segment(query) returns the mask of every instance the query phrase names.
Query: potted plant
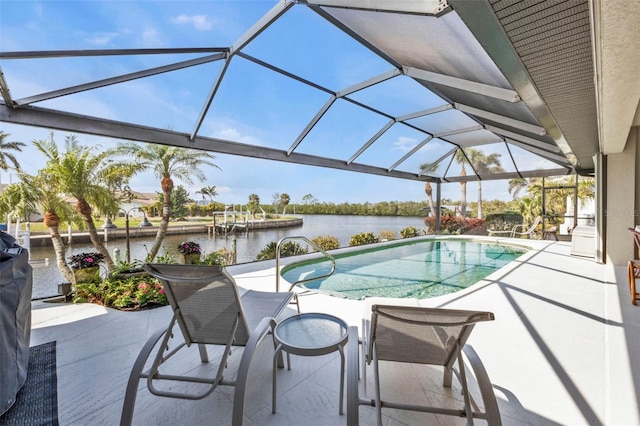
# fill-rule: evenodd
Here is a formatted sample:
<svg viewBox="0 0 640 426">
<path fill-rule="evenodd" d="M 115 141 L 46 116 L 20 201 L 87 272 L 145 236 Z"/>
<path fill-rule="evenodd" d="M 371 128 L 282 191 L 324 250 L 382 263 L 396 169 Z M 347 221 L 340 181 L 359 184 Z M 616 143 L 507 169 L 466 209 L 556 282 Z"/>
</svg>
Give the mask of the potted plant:
<svg viewBox="0 0 640 426">
<path fill-rule="evenodd" d="M 178 249 L 180 256 L 180 262 L 184 264 L 196 264 L 199 262 L 201 254 L 201 248 L 199 244 L 190 240 L 189 242 L 184 242 L 178 245 Z"/>
<path fill-rule="evenodd" d="M 99 265 L 104 261 L 104 257 L 101 253 L 93 252 L 88 252 L 86 253 L 80 253 L 69 257 L 69 265 L 74 274 L 76 284 L 86 282 L 100 282 Z"/>
</svg>

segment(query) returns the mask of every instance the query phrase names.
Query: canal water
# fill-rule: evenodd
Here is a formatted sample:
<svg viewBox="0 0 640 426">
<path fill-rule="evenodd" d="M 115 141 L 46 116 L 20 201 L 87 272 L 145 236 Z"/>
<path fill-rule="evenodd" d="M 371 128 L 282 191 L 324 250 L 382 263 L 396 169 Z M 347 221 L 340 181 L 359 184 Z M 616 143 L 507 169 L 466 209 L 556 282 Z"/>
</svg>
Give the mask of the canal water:
<svg viewBox="0 0 640 426">
<path fill-rule="evenodd" d="M 303 236 L 310 239 L 322 235 L 329 235 L 337 237 L 342 247 L 348 247 L 351 235 L 370 231 L 376 235 L 381 231 L 395 231 L 398 239 L 400 230 L 410 226 L 424 230 L 423 218 L 417 217 L 355 216 L 329 215 L 299 215 L 303 220 L 303 225 L 298 227 L 252 231 L 245 233 L 238 233 L 227 236 L 200 234 L 171 235 L 166 237 L 160 255 L 167 252 L 177 255 L 177 246 L 183 241 L 194 241 L 200 244 L 204 254 L 226 247 L 230 251 L 235 243 L 238 263 L 253 262 L 259 252 L 271 242 L 276 242 L 285 236 Z M 32 298 L 36 299 L 56 296 L 58 292 L 58 284 L 66 282 L 55 265 L 55 255 L 52 247 L 38 247 L 31 250 L 31 263 L 33 267 L 33 287 Z M 130 243 L 131 252 L 130 257 L 132 261 L 144 259 L 153 242 L 153 238 L 131 238 Z M 126 239 L 116 239 L 104 243 L 111 254 L 116 248 L 120 250 L 121 259 L 125 259 Z M 91 244 L 73 244 L 66 247 L 66 256 L 93 250 Z"/>
</svg>

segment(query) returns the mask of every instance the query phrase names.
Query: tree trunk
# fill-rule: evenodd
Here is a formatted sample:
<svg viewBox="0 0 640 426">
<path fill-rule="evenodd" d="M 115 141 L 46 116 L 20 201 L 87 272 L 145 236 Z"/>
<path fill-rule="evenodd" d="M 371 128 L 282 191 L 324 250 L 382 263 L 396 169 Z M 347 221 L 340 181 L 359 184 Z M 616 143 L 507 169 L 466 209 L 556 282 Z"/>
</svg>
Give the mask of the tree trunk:
<svg viewBox="0 0 640 426">
<path fill-rule="evenodd" d="M 425 193 L 426 193 L 430 209 L 431 214 L 434 218 L 436 215 L 436 211 L 432 195 L 432 187 L 430 183 L 431 182 L 426 182 L 425 185 Z"/>
<path fill-rule="evenodd" d="M 50 235 L 55 253 L 56 257 L 56 264 L 59 270 L 65 279 L 70 283 L 75 284 L 75 278 L 73 273 L 69 267 L 66 261 L 65 256 L 66 256 L 64 244 L 60 235 L 58 226 L 49 226 Z"/>
<path fill-rule="evenodd" d="M 150 262 L 154 260 L 161 247 L 167 232 L 168 227 L 170 218 L 171 206 L 171 202 L 170 198 L 172 189 L 172 185 L 163 185 L 163 206 L 162 219 L 156 235 L 154 243 L 149 252 L 146 260 L 144 261 Z"/>
<path fill-rule="evenodd" d="M 478 219 L 482 219 L 483 215 L 482 206 L 482 188 L 481 181 L 478 181 L 478 205 L 477 209 L 478 213 Z"/>
<path fill-rule="evenodd" d="M 466 205 L 467 207 L 466 195 L 467 191 L 466 190 L 467 183 L 466 182 L 462 182 L 460 183 L 461 187 L 461 196 L 460 213 L 462 217 L 466 217 Z M 465 168 L 463 167 L 461 171 L 460 176 L 466 176 L 467 174 Z"/>
<path fill-rule="evenodd" d="M 111 272 L 115 267 L 110 255 L 99 236 L 92 218 L 92 209 L 88 202 L 85 199 L 81 198 L 77 200 L 76 207 L 77 212 L 82 216 L 87 228 L 93 245 L 96 251 L 103 255 L 105 264 L 108 272 Z"/>
<path fill-rule="evenodd" d="M 99 236 L 91 215 L 83 215 L 84 220 L 87 226 L 92 243 L 97 252 L 101 253 L 104 257 L 104 261 L 108 272 L 115 270 L 115 265 L 108 251 L 105 247 L 102 240 Z"/>
</svg>

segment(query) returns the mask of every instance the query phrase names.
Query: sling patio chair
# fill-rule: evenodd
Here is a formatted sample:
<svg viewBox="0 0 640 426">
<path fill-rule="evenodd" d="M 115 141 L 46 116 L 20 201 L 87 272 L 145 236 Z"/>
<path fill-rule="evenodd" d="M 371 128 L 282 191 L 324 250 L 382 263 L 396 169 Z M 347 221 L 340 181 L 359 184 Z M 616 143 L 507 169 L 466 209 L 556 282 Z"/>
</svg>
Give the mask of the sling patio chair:
<svg viewBox="0 0 640 426">
<path fill-rule="evenodd" d="M 524 224 L 515 225 L 511 230 L 503 231 L 488 230 L 488 236 L 498 236 L 503 235 L 512 238 L 525 236 L 530 239 L 535 232 L 536 227 L 541 223 L 542 217 L 538 215 L 531 226 Z"/>
<path fill-rule="evenodd" d="M 372 304 L 370 318 L 363 321 L 363 335 L 361 344 L 363 361 L 359 370 L 360 356 L 357 328 L 351 327 L 348 343 L 347 414 L 347 425 L 359 425 L 359 405 L 375 406 L 378 425 L 382 425 L 382 408 L 465 417 L 468 424 L 473 424 L 474 418 L 484 419 L 489 425 L 501 425 L 501 420 L 493 389 L 483 365 L 473 348 L 466 344 L 475 323 L 494 320 L 492 312 L 472 311 L 405 306 Z M 443 386 L 451 388 L 453 373 L 457 377 L 464 401 L 449 402 L 447 407 L 439 407 L 409 404 L 407 398 L 416 399 L 408 387 L 408 381 L 402 381 L 400 371 L 411 371 L 400 365 L 400 370 L 391 370 L 399 366 L 391 363 L 425 364 L 444 367 Z M 371 365 L 373 370 L 374 399 L 367 396 L 367 365 Z M 387 374 L 383 375 L 388 388 L 383 401 L 381 396 L 380 371 L 381 363 Z M 394 402 L 388 399 L 394 394 Z M 361 372 L 362 380 L 357 376 Z M 457 405 L 461 408 L 451 408 Z"/>
<path fill-rule="evenodd" d="M 628 262 L 628 282 L 632 304 L 636 305 L 640 295 L 637 290 L 636 280 L 640 278 L 640 261 L 635 259 L 636 256 L 634 254 L 634 259 Z M 636 248 L 640 251 L 640 226 L 636 226 L 635 228 L 627 228 L 632 233 L 634 240 Z"/>
<path fill-rule="evenodd" d="M 241 296 L 234 280 L 223 267 L 215 266 L 172 264 L 144 264 L 143 269 L 162 283 L 173 313 L 172 319 L 167 327 L 159 330 L 150 337 L 137 357 L 128 380 L 121 419 L 121 426 L 131 424 L 140 379 L 145 379 L 149 390 L 153 395 L 194 400 L 203 399 L 212 393 L 218 385 L 235 386 L 232 425 L 242 424 L 248 372 L 254 352 L 259 343 L 276 326 L 276 319 L 288 305 L 294 294 L 290 292 L 264 292 L 249 290 Z M 190 376 L 167 373 L 167 362 L 182 349 L 197 344 L 201 363 L 209 362 L 206 345 L 224 345 L 215 377 Z M 244 346 L 235 380 L 226 379 L 223 375 L 232 346 Z M 187 382 L 195 389 L 186 393 L 168 389 L 177 381 Z M 184 340 L 174 337 L 176 323 Z M 146 370 L 147 361 L 154 352 L 155 347 L 156 352 L 150 367 Z"/>
</svg>

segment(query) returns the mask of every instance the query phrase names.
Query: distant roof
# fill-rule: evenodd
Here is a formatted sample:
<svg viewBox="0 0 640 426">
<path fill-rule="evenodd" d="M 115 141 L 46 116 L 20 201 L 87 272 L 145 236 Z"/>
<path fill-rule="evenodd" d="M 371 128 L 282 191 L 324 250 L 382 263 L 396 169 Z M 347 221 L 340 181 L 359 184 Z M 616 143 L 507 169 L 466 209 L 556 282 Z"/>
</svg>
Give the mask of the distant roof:
<svg viewBox="0 0 640 426">
<path fill-rule="evenodd" d="M 557 2 L 519 2 L 450 0 L 412 2 L 375 0 L 281 0 L 230 45 L 179 48 L 2 52 L 0 121 L 138 141 L 159 143 L 243 156 L 310 165 L 422 181 L 449 182 L 586 173 L 593 171 L 593 156 L 599 150 L 588 0 Z M 245 124 L 258 126 L 250 99 L 234 99 L 234 87 L 256 82 L 285 97 L 287 93 L 304 93 L 306 101 L 285 111 L 267 111 L 275 119 L 287 124 L 280 138 L 261 144 L 209 137 L 200 130 L 219 115 L 232 100 L 246 109 Z M 116 121 L 74 109 L 74 98 L 87 91 L 99 90 L 106 95 L 134 80 L 147 80 L 168 90 L 170 100 L 187 118 L 172 130 L 153 116 L 168 104 L 141 96 L 136 106 L 148 112 L 146 122 Z M 133 68 L 64 87 L 53 86 L 41 93 L 21 93 L 11 85 L 13 76 L 29 77 L 29 67 L 48 66 L 89 56 L 118 63 L 118 71 L 126 68 L 124 59 L 145 59 L 146 69 Z M 354 43 L 379 64 L 368 76 L 340 85 L 327 77 L 318 64 L 346 60 L 340 50 Z M 305 35 L 323 39 L 323 33 L 302 34 L 286 31 L 293 22 L 323 23 L 315 27 L 342 36 L 342 40 L 317 52 L 305 48 Z M 178 95 L 182 79 L 201 82 L 200 102 L 183 106 Z M 469 163 L 470 147 L 485 155 L 499 155 L 503 171 L 478 168 Z M 351 124 L 352 135 L 319 140 L 314 130 L 331 128 L 338 122 Z M 403 153 L 389 149 L 394 140 L 416 141 Z M 264 46 L 281 46 L 272 57 L 265 54 Z M 118 97 L 114 95 L 114 109 L 118 109 Z M 423 164 L 434 166 L 423 173 Z M 467 176 L 460 176 L 463 162 Z M 139 7 L 151 6 L 150 0 Z"/>
</svg>

